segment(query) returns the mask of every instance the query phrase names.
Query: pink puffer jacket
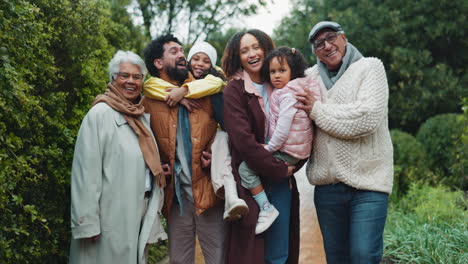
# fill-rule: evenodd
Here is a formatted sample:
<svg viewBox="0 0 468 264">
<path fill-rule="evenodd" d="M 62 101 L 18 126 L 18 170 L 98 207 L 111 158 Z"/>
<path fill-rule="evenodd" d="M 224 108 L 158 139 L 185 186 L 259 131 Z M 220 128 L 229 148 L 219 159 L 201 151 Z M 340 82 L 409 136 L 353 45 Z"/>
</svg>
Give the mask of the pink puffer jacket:
<svg viewBox="0 0 468 264">
<path fill-rule="evenodd" d="M 313 136 L 313 123 L 304 110 L 299 110 L 295 115 L 287 138 L 279 150 L 290 155 L 298 159 L 303 159 L 308 158 L 311 152 Z M 321 96 L 319 85 L 316 81 L 307 76 L 302 78 L 298 78 L 291 81 L 284 87 L 280 89 L 275 89 L 270 99 L 270 135 L 272 135 L 276 128 L 278 117 L 280 112 L 279 105 L 281 98 L 285 96 L 293 97 L 295 93 L 304 89 L 309 89 L 313 91 L 317 100 L 320 100 Z"/>
</svg>

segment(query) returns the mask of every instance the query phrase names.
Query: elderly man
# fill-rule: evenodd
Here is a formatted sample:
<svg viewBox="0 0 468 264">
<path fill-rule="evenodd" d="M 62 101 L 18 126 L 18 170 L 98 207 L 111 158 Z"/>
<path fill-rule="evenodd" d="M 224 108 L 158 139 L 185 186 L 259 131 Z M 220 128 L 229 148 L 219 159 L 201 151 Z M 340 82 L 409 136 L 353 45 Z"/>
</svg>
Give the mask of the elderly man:
<svg viewBox="0 0 468 264">
<path fill-rule="evenodd" d="M 323 21 L 314 26 L 308 37 L 318 62 L 310 71 L 311 76 L 318 80 L 322 88 L 324 98 L 323 102 L 316 101 L 312 95 L 304 92 L 296 97 L 305 105 L 297 107 L 306 110 L 316 125 L 316 136 L 307 173 L 310 183 L 316 185 L 314 198 L 319 222 L 323 236 L 326 255 L 328 264 L 365 263 L 379 264 L 383 249 L 383 233 L 387 213 L 388 197 L 392 190 L 393 178 L 393 150 L 388 125 L 388 86 L 384 67 L 380 59 L 363 57 L 356 47 L 349 43 L 342 28 L 337 22 Z"/>
<path fill-rule="evenodd" d="M 198 107 L 189 112 L 185 106 L 178 105 L 177 101 L 187 94 L 188 90 L 184 83 L 192 82 L 194 78 L 187 70 L 185 57 L 179 40 L 171 35 L 163 35 L 150 43 L 145 50 L 145 61 L 152 78 L 146 83 L 162 82 L 167 82 L 169 86 L 177 87 L 169 95 L 167 102 L 150 99 L 152 90 L 145 85 L 145 92 L 147 96 L 144 100 L 145 110 L 152 114 L 150 124 L 160 148 L 162 163 L 168 163 L 171 171 L 171 177 L 165 190 L 165 200 L 163 212 L 168 222 L 169 234 L 169 251 L 171 263 L 194 263 L 195 235 L 197 234 L 204 254 L 206 263 L 224 263 L 224 236 L 223 205 L 216 195 L 212 186 L 209 168 L 204 168 L 210 164 L 202 161 L 202 153 L 209 151 L 211 142 L 215 136 L 217 125 L 210 97 L 205 97 L 198 99 Z"/>
</svg>

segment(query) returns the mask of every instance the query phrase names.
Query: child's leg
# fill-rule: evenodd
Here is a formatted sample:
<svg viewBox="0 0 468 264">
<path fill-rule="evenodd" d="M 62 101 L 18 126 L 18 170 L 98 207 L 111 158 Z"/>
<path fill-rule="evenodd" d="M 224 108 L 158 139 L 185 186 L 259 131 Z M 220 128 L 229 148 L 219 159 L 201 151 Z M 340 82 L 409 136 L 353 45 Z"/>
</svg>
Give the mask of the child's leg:
<svg viewBox="0 0 468 264">
<path fill-rule="evenodd" d="M 278 151 L 277 151 L 273 153 L 273 156 L 281 160 L 286 162 L 291 165 L 293 165 L 297 164 L 300 160 L 286 153 Z"/>
<path fill-rule="evenodd" d="M 212 154 L 211 167 L 211 179 L 213 187 L 217 196 L 224 199 L 224 189 L 222 188 L 224 184 L 224 178 L 229 178 L 229 175 L 233 180 L 232 173 L 231 162 L 231 158 L 228 147 L 228 137 L 226 132 L 219 130 L 217 130 L 214 140 L 211 147 Z"/>
<path fill-rule="evenodd" d="M 231 159 L 228 146 L 228 138 L 227 133 L 220 130 L 218 130 L 211 148 L 212 152 L 211 171 L 212 184 L 216 194 L 221 198 L 225 198 L 225 210 L 223 216 L 224 219 L 229 221 L 236 220 L 247 214 L 249 210 L 247 205 L 244 200 L 238 198 L 237 185 L 232 174 Z"/>
<path fill-rule="evenodd" d="M 259 206 L 260 210 L 255 232 L 257 234 L 264 232 L 272 224 L 279 214 L 275 207 L 270 203 L 259 178 L 254 171 L 249 168 L 245 162 L 242 162 L 239 167 L 239 174 L 241 178 L 242 186 L 248 189 Z"/>
</svg>

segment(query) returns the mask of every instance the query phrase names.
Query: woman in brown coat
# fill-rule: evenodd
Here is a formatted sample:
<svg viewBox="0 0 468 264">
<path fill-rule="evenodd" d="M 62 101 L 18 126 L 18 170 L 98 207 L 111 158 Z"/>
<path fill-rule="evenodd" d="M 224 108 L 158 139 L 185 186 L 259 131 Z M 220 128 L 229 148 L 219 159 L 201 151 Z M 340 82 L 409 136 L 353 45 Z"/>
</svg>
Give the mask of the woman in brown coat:
<svg viewBox="0 0 468 264">
<path fill-rule="evenodd" d="M 290 177 L 294 168 L 275 158 L 262 145 L 268 140 L 268 97 L 272 89 L 262 78 L 261 70 L 266 54 L 274 48 L 274 43 L 268 35 L 258 29 L 236 33 L 230 40 L 226 47 L 222 64 L 224 72 L 230 80 L 224 91 L 224 113 L 225 127 L 230 139 L 230 149 L 232 157 L 232 168 L 239 192 L 239 197 L 245 200 L 250 208 L 250 212 L 240 220 L 229 223 L 226 240 L 226 263 L 243 263 L 248 264 L 271 263 L 298 263 L 299 247 L 299 198 L 296 183 L 294 177 Z M 255 236 L 255 231 L 259 210 L 258 206 L 248 189 L 242 188 L 238 170 L 239 166 L 242 161 L 246 162 L 248 166 L 259 174 L 269 200 L 278 210 L 280 215 L 270 228 L 261 234 Z"/>
</svg>

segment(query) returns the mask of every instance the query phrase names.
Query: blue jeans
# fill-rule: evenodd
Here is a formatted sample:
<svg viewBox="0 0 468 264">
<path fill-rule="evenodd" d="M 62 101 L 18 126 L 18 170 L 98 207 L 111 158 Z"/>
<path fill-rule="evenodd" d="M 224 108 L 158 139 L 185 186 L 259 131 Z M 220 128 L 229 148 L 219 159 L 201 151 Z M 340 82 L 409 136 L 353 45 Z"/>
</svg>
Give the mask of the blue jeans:
<svg viewBox="0 0 468 264">
<path fill-rule="evenodd" d="M 374 191 L 359 190 L 342 183 L 335 184 L 316 186 L 314 197 L 319 223 L 322 232 L 327 261 L 328 264 L 376 264 L 380 263 L 383 252 L 383 232 L 387 214 L 388 200 L 388 194 Z"/>
<path fill-rule="evenodd" d="M 279 212 L 279 216 L 269 228 L 264 232 L 265 254 L 265 264 L 284 264 L 288 258 L 289 254 L 289 226 L 290 220 L 291 198 L 291 191 L 289 185 L 289 178 L 279 183 L 263 183 L 265 191 L 271 204 L 273 204 Z"/>
</svg>

